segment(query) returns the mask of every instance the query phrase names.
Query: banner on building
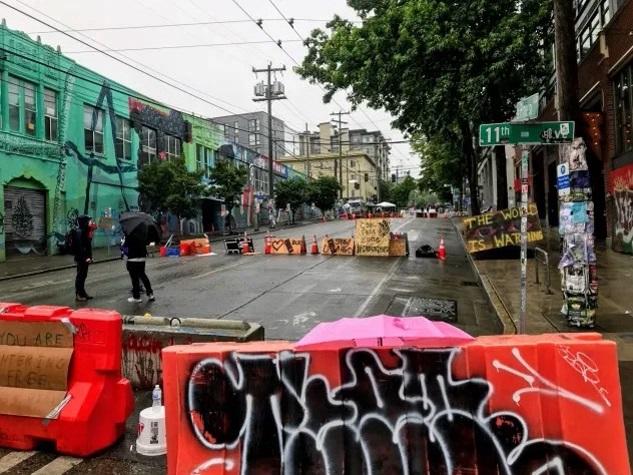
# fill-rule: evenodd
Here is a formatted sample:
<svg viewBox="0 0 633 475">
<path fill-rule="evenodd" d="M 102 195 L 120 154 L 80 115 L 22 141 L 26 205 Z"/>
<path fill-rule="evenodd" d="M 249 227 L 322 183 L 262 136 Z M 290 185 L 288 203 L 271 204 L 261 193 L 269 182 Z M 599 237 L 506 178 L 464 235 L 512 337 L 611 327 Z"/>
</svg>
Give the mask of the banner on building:
<svg viewBox="0 0 633 475">
<path fill-rule="evenodd" d="M 468 252 L 473 253 L 493 249 L 520 245 L 521 211 L 518 207 L 491 212 L 476 216 L 463 218 L 463 223 Z M 540 241 L 544 238 L 540 223 L 536 204 L 530 203 L 528 207 L 528 242 Z"/>
<path fill-rule="evenodd" d="M 614 200 L 615 216 L 613 234 L 613 242 L 612 246 L 615 251 L 633 254 L 633 164 L 617 169 L 611 172 L 609 176 L 609 191 L 612 195 Z"/>
</svg>

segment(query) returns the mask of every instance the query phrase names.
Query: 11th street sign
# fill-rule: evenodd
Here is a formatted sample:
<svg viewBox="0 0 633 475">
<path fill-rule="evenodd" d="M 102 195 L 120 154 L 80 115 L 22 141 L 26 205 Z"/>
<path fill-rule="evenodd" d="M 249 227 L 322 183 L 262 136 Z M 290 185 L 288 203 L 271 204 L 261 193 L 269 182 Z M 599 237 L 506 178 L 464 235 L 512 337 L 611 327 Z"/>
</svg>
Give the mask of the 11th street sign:
<svg viewBox="0 0 633 475">
<path fill-rule="evenodd" d="M 484 124 L 480 125 L 479 134 L 479 145 L 483 147 L 505 144 L 524 145 L 572 143 L 575 131 L 575 123 L 572 121 L 560 121 L 558 122 L 518 123 L 504 123 Z"/>
</svg>

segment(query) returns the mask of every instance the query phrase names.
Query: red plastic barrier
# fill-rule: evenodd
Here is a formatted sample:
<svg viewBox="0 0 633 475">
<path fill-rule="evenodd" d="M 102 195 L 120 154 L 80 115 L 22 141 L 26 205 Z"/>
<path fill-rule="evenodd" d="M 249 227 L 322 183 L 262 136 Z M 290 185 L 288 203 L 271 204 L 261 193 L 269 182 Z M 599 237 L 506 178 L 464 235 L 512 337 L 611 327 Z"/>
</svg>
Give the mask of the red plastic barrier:
<svg viewBox="0 0 633 475">
<path fill-rule="evenodd" d="M 47 362 L 48 354 L 72 353 L 69 363 L 66 358 L 67 378 L 62 358 L 48 360 L 61 362 L 58 370 L 63 374 L 61 395 L 66 396 L 63 403 L 59 405 L 57 418 L 46 418 L 15 415 L 16 412 L 32 410 L 18 405 L 11 411 L 6 403 L 0 409 L 0 446 L 26 450 L 35 448 L 40 442 L 52 442 L 59 453 L 83 457 L 90 455 L 111 445 L 124 434 L 126 421 L 135 406 L 130 382 L 121 376 L 122 318 L 117 312 L 97 309 L 83 309 L 75 311 L 68 307 L 40 306 L 28 307 L 17 304 L 0 303 L 0 357 L 0 395 L 15 394 L 17 399 L 24 399 L 24 394 L 41 395 L 57 393 L 49 390 L 54 383 L 46 379 L 54 372 L 41 369 L 41 386 L 34 388 L 35 376 L 40 369 L 35 362 L 35 357 Z M 11 358 L 13 352 L 23 352 L 29 348 L 14 346 L 25 342 L 36 350 L 32 360 L 28 356 L 12 369 L 3 364 L 2 357 Z M 26 335 L 21 342 L 2 334 L 2 329 L 19 329 Z M 57 328 L 57 334 L 49 332 L 49 328 Z M 31 380 L 24 379 L 24 374 L 30 374 Z M 25 390 L 25 381 L 31 385 Z"/>
<path fill-rule="evenodd" d="M 597 334 L 554 334 L 538 336 L 485 336 L 464 347 L 439 349 L 350 349 L 295 352 L 290 342 L 262 342 L 242 344 L 218 343 L 168 347 L 163 352 L 169 474 L 314 473 L 419 473 L 542 474 L 549 473 L 630 475 L 623 420 L 616 351 L 616 345 Z"/>
</svg>

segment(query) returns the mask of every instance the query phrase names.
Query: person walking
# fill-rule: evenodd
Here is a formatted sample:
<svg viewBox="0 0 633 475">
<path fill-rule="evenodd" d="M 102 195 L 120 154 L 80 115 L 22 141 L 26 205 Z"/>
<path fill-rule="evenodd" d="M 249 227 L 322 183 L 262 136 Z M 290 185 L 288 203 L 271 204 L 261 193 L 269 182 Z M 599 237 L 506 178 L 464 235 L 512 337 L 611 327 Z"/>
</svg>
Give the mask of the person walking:
<svg viewBox="0 0 633 475">
<path fill-rule="evenodd" d="M 127 258 L 126 267 L 131 279 L 132 285 L 132 296 L 128 298 L 128 302 L 133 303 L 142 303 L 140 296 L 140 282 L 142 282 L 149 302 L 155 301 L 155 299 L 150 281 L 146 274 L 145 270 L 147 253 L 146 241 L 133 234 L 132 236 L 125 235 L 125 244 L 127 248 Z"/>
<path fill-rule="evenodd" d="M 92 240 L 96 225 L 90 216 L 82 215 L 77 218 L 78 227 L 74 232 L 73 244 L 74 258 L 77 270 L 75 284 L 75 294 L 76 301 L 84 302 L 93 298 L 92 296 L 88 295 L 85 289 L 85 282 L 87 278 L 89 266 L 93 261 L 92 250 Z"/>
</svg>

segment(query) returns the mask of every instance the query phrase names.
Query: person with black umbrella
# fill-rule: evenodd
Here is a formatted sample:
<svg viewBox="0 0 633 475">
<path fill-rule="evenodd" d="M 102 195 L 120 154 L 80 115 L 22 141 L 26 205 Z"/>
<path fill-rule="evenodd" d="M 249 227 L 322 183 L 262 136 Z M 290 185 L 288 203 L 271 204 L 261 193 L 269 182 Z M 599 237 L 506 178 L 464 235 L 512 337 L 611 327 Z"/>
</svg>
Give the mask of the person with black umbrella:
<svg viewBox="0 0 633 475">
<path fill-rule="evenodd" d="M 142 282 L 149 302 L 154 301 L 155 299 L 150 281 L 146 274 L 145 269 L 147 253 L 147 244 L 152 240 L 158 240 L 160 234 L 154 221 L 148 214 L 140 213 L 123 213 L 120 220 L 125 239 L 125 244 L 127 248 L 127 260 L 126 267 L 132 282 L 132 297 L 128 298 L 128 302 L 133 303 L 141 303 L 140 292 L 140 282 Z"/>
</svg>

